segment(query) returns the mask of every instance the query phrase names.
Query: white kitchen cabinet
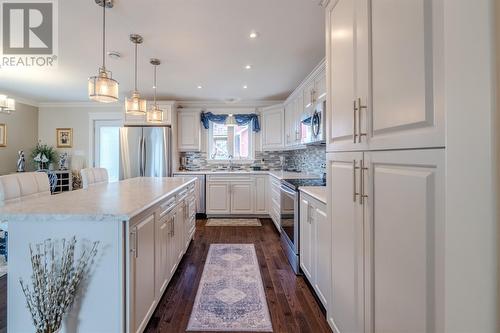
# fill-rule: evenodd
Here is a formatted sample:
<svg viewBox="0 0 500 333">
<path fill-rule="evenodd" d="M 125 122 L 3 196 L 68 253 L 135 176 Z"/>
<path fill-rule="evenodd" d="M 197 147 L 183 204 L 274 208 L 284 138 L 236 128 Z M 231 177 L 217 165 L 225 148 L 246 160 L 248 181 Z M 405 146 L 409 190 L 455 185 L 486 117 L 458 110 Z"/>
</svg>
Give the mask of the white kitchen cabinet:
<svg viewBox="0 0 500 333">
<path fill-rule="evenodd" d="M 178 137 L 178 150 L 182 152 L 191 151 L 201 151 L 201 120 L 200 116 L 201 114 L 199 110 L 179 110 L 177 115 Z"/>
<path fill-rule="evenodd" d="M 277 150 L 284 148 L 285 144 L 285 128 L 284 106 L 280 104 L 280 105 L 273 106 L 262 109 L 261 114 L 261 142 L 262 150 Z"/>
<path fill-rule="evenodd" d="M 311 213 L 312 208 L 309 197 L 301 194 L 300 205 L 300 266 L 303 272 L 306 277 L 312 284 L 313 278 L 313 262 L 314 250 L 313 229 Z"/>
<path fill-rule="evenodd" d="M 296 136 L 295 119 L 296 114 L 295 109 L 296 111 L 296 105 L 295 100 L 291 100 L 285 104 L 285 146 L 288 147 L 295 145 L 296 139 L 295 141 Z"/>
<path fill-rule="evenodd" d="M 171 225 L 172 221 L 175 217 L 175 210 L 166 214 L 162 217 L 157 216 L 156 237 L 155 243 L 156 275 L 156 299 L 160 298 L 166 288 L 171 277 L 171 267 L 169 255 L 169 248 Z"/>
<path fill-rule="evenodd" d="M 335 332 L 417 332 L 442 331 L 443 326 L 444 254 L 444 149 L 424 150 L 382 151 L 358 153 L 338 153 L 328 154 L 329 210 L 332 226 L 332 303 L 328 313 L 328 320 Z"/>
<path fill-rule="evenodd" d="M 305 83 L 305 85 L 303 91 L 303 109 L 307 109 L 313 106 L 314 103 L 315 87 L 314 79 L 313 79 Z"/>
<path fill-rule="evenodd" d="M 207 181 L 206 188 L 206 192 L 207 196 L 206 200 L 207 210 L 207 214 L 231 214 L 230 189 L 230 182 L 215 182 Z"/>
<path fill-rule="evenodd" d="M 328 176 L 328 212 L 332 229 L 331 234 L 331 245 L 332 288 L 331 297 L 332 301 L 327 311 L 328 321 L 335 333 L 363 333 L 363 319 L 364 299 L 363 294 L 364 288 L 363 263 L 363 207 L 358 203 L 359 181 L 359 166 L 364 153 L 336 153 L 328 155 L 328 166 L 327 170 Z"/>
<path fill-rule="evenodd" d="M 130 261 L 130 268 L 131 304 L 131 322 L 130 326 L 133 332 L 142 332 L 147 324 L 150 315 L 154 309 L 156 303 L 155 292 L 155 215 L 152 214 L 130 226 L 130 231 L 131 252 Z"/>
<path fill-rule="evenodd" d="M 329 259 L 331 256 L 331 224 L 327 217 L 327 212 L 326 205 L 322 203 L 313 201 L 314 214 L 313 218 L 314 230 L 314 242 L 315 246 L 314 257 L 314 268 L 313 272 L 314 276 L 313 285 L 314 289 L 325 308 L 329 307 L 331 295 L 331 264 Z"/>
<path fill-rule="evenodd" d="M 301 192 L 300 197 L 300 265 L 302 270 L 325 308 L 328 309 L 330 305 L 331 289 L 331 265 L 330 261 L 331 253 L 331 223 L 327 220 L 326 205 L 305 193 Z"/>
<path fill-rule="evenodd" d="M 365 287 L 365 324 L 368 332 L 440 332 L 444 330 L 444 261 L 445 239 L 444 211 L 445 205 L 444 191 L 445 181 L 444 169 L 445 153 L 443 149 L 429 150 L 379 152 L 369 152 L 364 155 L 366 173 L 364 190 L 368 197 L 365 201 Z"/>
<path fill-rule="evenodd" d="M 327 75 L 329 127 L 327 142 L 327 151 L 444 147 L 443 62 L 443 0 L 428 2 L 421 0 L 398 1 L 339 0 L 330 2 L 327 8 Z"/>
<path fill-rule="evenodd" d="M 327 93 L 326 86 L 326 70 L 322 70 L 314 79 L 314 102 L 316 102 L 319 100 L 325 99 Z"/>
<path fill-rule="evenodd" d="M 360 98 L 363 105 L 367 104 L 369 87 L 367 67 L 368 63 L 368 0 L 339 0 L 330 2 L 326 9 L 327 45 L 327 71 L 326 75 L 328 96 L 327 101 L 327 151 L 366 149 L 366 121 L 359 123 L 360 113 L 366 120 L 366 108 L 358 112 L 354 103 Z M 361 138 L 361 143 L 357 142 Z"/>
<path fill-rule="evenodd" d="M 266 190 L 267 182 L 267 177 L 269 177 L 264 175 L 262 176 L 254 176 L 255 180 L 255 196 L 254 194 L 255 200 L 255 208 L 254 210 L 255 214 L 267 214 L 267 201 L 269 196 Z"/>
<path fill-rule="evenodd" d="M 231 193 L 231 214 L 254 214 L 254 182 L 250 181 L 251 182 L 233 182 L 230 189 Z"/>
</svg>

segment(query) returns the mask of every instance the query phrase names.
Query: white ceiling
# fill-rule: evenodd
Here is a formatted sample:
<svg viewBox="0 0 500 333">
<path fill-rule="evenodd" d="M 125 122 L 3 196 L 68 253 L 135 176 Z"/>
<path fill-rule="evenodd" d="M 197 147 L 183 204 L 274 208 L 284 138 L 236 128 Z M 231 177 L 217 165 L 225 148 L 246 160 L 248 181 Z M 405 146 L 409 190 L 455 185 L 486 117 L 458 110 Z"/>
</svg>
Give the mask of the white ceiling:
<svg viewBox="0 0 500 333">
<path fill-rule="evenodd" d="M 149 57 L 158 57 L 163 63 L 158 70 L 158 94 L 161 99 L 188 100 L 224 100 L 230 98 L 246 100 L 283 100 L 325 56 L 324 12 L 316 0 L 116 0 L 114 8 L 107 11 L 107 49 L 122 52 L 122 58 L 118 60 L 107 59 L 109 69 L 120 83 L 121 99 L 133 89 L 133 47 L 128 38 L 130 33 L 140 33 L 145 39 L 139 50 L 139 89 L 144 96 L 151 97 L 153 93 L 152 86 L 153 72 Z M 87 78 L 96 74 L 101 61 L 101 31 L 102 21 L 101 8 L 92 0 L 59 0 L 59 65 L 57 69 L 36 70 L 0 68 L 0 92 L 5 92 L 38 102 L 72 102 L 87 101 Z M 249 38 L 249 33 L 253 30 L 259 31 L 260 37 L 254 40 Z M 250 70 L 243 69 L 247 63 L 254 67 Z M 248 85 L 248 89 L 243 89 L 243 85 Z M 197 89 L 198 84 L 204 88 Z"/>
</svg>

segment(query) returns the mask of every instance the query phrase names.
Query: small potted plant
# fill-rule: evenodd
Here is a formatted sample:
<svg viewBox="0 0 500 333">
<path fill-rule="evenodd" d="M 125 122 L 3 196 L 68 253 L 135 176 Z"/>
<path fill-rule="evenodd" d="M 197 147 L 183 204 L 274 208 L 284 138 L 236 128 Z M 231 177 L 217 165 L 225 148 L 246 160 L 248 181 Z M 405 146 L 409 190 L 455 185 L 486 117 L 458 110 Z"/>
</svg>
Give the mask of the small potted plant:
<svg viewBox="0 0 500 333">
<path fill-rule="evenodd" d="M 39 142 L 33 150 L 32 149 L 31 157 L 37 168 L 37 170 L 48 170 L 53 164 L 57 162 L 58 156 L 57 152 L 54 147 L 44 144 Z"/>
<path fill-rule="evenodd" d="M 49 239 L 40 244 L 36 244 L 34 248 L 30 245 L 30 252 L 33 275 L 31 277 L 31 287 L 20 277 L 21 287 L 26 299 L 27 308 L 31 314 L 36 333 L 55 333 L 61 331 L 61 324 L 64 316 L 70 309 L 78 293 L 82 282 L 88 276 L 90 266 L 97 252 L 98 242 L 94 242 L 89 248 L 83 250 L 78 260 L 75 261 L 75 252 L 76 238 L 74 237 L 70 240 L 53 241 Z"/>
</svg>

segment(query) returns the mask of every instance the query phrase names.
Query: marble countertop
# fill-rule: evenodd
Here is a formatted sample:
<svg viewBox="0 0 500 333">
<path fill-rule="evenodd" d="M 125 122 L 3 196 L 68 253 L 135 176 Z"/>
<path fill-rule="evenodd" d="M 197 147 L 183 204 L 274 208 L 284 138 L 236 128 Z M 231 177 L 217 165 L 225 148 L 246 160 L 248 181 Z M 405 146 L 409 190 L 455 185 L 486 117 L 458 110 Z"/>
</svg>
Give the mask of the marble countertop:
<svg viewBox="0 0 500 333">
<path fill-rule="evenodd" d="M 312 178 L 316 178 L 321 177 L 320 175 L 301 172 L 275 171 L 252 171 L 254 170 L 246 171 L 239 170 L 233 171 L 223 171 L 203 170 L 198 171 L 178 171 L 174 172 L 174 175 L 236 175 L 270 175 L 278 179 L 295 179 Z"/>
<path fill-rule="evenodd" d="M 187 175 L 186 177 L 166 178 L 133 178 L 118 182 L 95 184 L 86 189 L 63 193 L 55 195 L 45 196 L 10 202 L 0 208 L 0 220 L 21 220 L 35 216 L 41 220 L 48 219 L 63 220 L 76 217 L 82 217 L 92 220 L 117 220 L 126 221 L 176 192 L 196 179 Z"/>
<path fill-rule="evenodd" d="M 327 190 L 326 186 L 304 186 L 299 188 L 300 191 L 305 193 L 318 200 L 326 204 L 327 202 Z"/>
</svg>

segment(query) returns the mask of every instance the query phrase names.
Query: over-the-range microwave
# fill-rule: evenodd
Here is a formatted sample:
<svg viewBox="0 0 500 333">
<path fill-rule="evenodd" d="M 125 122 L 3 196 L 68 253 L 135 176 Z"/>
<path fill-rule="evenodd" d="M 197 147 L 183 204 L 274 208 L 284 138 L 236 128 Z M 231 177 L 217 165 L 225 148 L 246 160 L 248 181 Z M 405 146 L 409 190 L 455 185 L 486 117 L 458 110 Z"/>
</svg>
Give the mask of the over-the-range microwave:
<svg viewBox="0 0 500 333">
<path fill-rule="evenodd" d="M 310 112 L 305 112 L 302 120 L 301 121 L 301 130 L 302 128 L 301 143 L 304 144 L 325 144 L 326 140 L 326 100 L 321 100 L 314 105 Z"/>
</svg>

